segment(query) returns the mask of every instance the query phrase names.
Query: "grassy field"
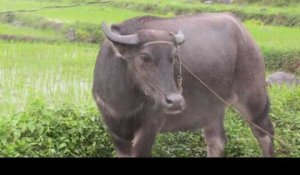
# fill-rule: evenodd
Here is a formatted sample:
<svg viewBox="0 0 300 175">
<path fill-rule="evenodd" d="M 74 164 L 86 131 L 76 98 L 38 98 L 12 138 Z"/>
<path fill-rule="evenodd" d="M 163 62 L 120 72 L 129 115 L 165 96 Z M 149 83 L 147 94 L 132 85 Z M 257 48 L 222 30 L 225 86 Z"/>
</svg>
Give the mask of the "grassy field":
<svg viewBox="0 0 300 175">
<path fill-rule="evenodd" d="M 48 100 L 49 103 L 53 103 L 60 99 L 63 95 L 66 101 L 81 102 L 84 100 L 92 102 L 90 95 L 90 87 L 93 74 L 93 68 L 98 49 L 99 49 L 97 45 L 85 44 L 75 44 L 65 43 L 55 44 L 33 43 L 0 41 L 1 47 L 1 51 L 0 55 L 1 61 L 0 67 L 1 73 L 0 77 L 2 86 L 1 91 L 1 96 L 0 113 L 5 114 L 17 112 L 23 109 L 24 105 L 28 98 L 33 97 L 42 97 Z"/>
<path fill-rule="evenodd" d="M 258 22 L 254 20 L 244 22 L 246 27 L 250 32 L 261 49 L 265 59 L 265 63 L 267 68 L 271 70 L 274 70 L 282 68 L 287 68 L 292 66 L 295 60 L 299 60 L 300 56 L 300 28 L 294 28 L 282 26 L 270 26 L 262 25 Z"/>
<path fill-rule="evenodd" d="M 76 11 L 67 9 L 61 10 L 50 10 L 47 12 L 37 12 L 46 16 L 55 17 L 59 16 L 67 21 L 75 19 L 91 22 L 95 22 L 94 17 L 101 17 L 105 18 L 106 14 L 114 15 L 116 22 L 125 15 L 126 16 L 128 12 L 126 10 L 143 11 L 148 13 L 161 14 L 159 15 L 169 16 L 181 14 L 193 14 L 203 12 L 223 12 L 225 11 L 234 13 L 242 19 L 245 20 L 253 19 L 260 20 L 267 24 L 273 24 L 291 26 L 300 26 L 300 2 L 293 1 L 296 3 L 285 3 L 286 6 L 280 7 L 267 6 L 263 5 L 269 3 L 256 3 L 252 4 L 246 3 L 241 3 L 229 5 L 221 4 L 208 5 L 195 0 L 190 1 L 182 0 L 159 0 L 153 1 L 141 0 L 137 1 L 133 0 L 116 0 L 108 2 L 90 5 L 84 8 L 76 7 L 73 9 L 80 9 L 82 15 L 77 15 Z M 25 9 L 34 9 L 42 7 L 57 5 L 58 1 L 44 0 L 46 1 L 28 0 L 16 0 L 14 1 L 0 0 L 0 12 L 3 11 Z M 69 5 L 84 2 L 89 2 L 86 0 L 77 1 L 69 0 L 60 0 L 59 5 Z M 109 13 L 113 11 L 108 6 L 113 6 L 123 8 L 117 12 Z M 94 16 L 92 18 L 86 17 L 90 15 Z M 69 12 L 65 14 L 63 11 Z M 105 10 L 101 7 L 107 8 Z M 99 9 L 96 12 L 95 9 Z M 125 11 L 121 10 L 126 9 Z M 59 14 L 63 13 L 63 15 Z"/>
<path fill-rule="evenodd" d="M 31 36 L 58 40 L 54 43 L 38 42 L 25 42 L 0 40 L 0 156 L 55 157 L 74 157 L 91 156 L 107 157 L 116 156 L 109 136 L 91 96 L 91 87 L 96 56 L 100 47 L 99 43 L 93 44 L 81 38 L 75 42 L 68 42 L 65 36 L 65 31 L 71 27 L 80 33 L 80 37 L 94 35 L 99 38 L 103 37 L 100 28 L 100 23 L 104 20 L 108 22 L 118 22 L 131 17 L 150 14 L 155 15 L 172 16 L 176 13 L 160 13 L 144 9 L 146 12 L 114 7 L 107 4 L 96 6 L 78 7 L 56 10 L 47 10 L 31 13 L 17 14 L 12 22 L 2 19 L 0 25 L 0 35 Z M 282 157 L 300 157 L 300 87 L 272 86 L 269 90 L 272 106 L 270 115 L 276 127 L 276 136 L 292 146 L 292 148 L 285 147 L 276 142 L 276 155 Z M 244 22 L 263 51 L 269 73 L 279 69 L 285 69 L 285 65 L 292 60 L 300 60 L 300 28 L 264 25 L 260 20 L 251 20 Z M 160 157 L 197 157 L 206 155 L 206 146 L 200 131 L 160 134 L 153 148 L 153 155 Z M 228 138 L 226 153 L 228 157 L 261 156 L 258 146 L 247 124 L 237 115 L 228 110 L 225 122 Z M 0 11 L 19 9 L 29 9 L 58 4 L 68 4 L 71 0 L 54 1 L 18 0 L 14 1 L 0 0 Z M 169 4 L 184 8 L 183 1 L 177 0 Z M 211 8 L 238 8 L 235 6 L 215 5 Z M 58 22 L 63 25 L 60 29 L 52 26 L 53 21 Z M 278 7 L 267 7 L 269 11 L 282 9 Z M 159 1 L 161 6 L 167 5 L 167 1 Z M 294 7 L 287 6 L 288 11 L 292 12 Z M 138 3 L 146 4 L 146 1 L 139 1 Z"/>
<path fill-rule="evenodd" d="M 99 43 L 104 38 L 100 28 L 101 21 L 105 21 L 109 23 L 114 23 L 137 16 L 148 15 L 155 15 L 159 14 L 155 11 L 148 10 L 148 12 L 128 10 L 132 7 L 122 8 L 112 7 L 113 3 L 109 3 L 107 4 L 101 4 L 84 6 L 62 9 L 47 9 L 33 13 L 28 13 L 12 15 L 8 17 L 2 14 L 2 20 L 11 25 L 0 24 L 0 34 L 7 30 L 9 34 L 37 36 L 44 37 L 44 34 L 50 36 L 46 38 L 55 38 L 55 40 L 64 40 L 68 29 L 72 28 L 76 30 L 76 41 L 85 42 L 90 42 Z M 267 68 L 273 70 L 281 68 L 289 69 L 296 62 L 300 56 L 300 42 L 299 27 L 274 26 L 266 25 L 260 20 L 249 20 L 245 22 L 247 28 L 250 30 L 261 49 L 265 57 Z M 54 5 L 58 2 L 48 1 L 44 1 L 41 3 L 35 0 L 19 1 L 19 0 L 13 2 L 2 0 L 3 8 L 10 6 L 12 6 L 16 9 L 25 8 L 25 9 L 30 7 L 27 2 L 34 8 Z M 300 12 L 292 10 L 296 7 L 294 5 L 282 8 L 276 7 L 268 7 L 266 12 L 263 13 L 266 14 L 270 11 L 275 11 L 279 13 L 289 13 L 296 15 L 300 15 Z M 177 0 L 175 1 L 163 1 L 158 5 L 163 7 L 165 6 L 177 4 L 178 8 L 185 8 L 183 1 Z M 240 5 L 227 6 L 229 5 L 215 5 L 211 8 L 218 8 L 222 9 L 231 8 L 235 8 Z M 141 3 L 140 7 L 151 4 L 144 1 L 139 1 L 135 3 Z M 71 0 L 60 1 L 60 5 L 70 4 Z M 166 13 L 163 15 L 161 14 L 157 16 L 174 16 L 174 13 Z M 244 7 L 247 9 L 258 9 L 253 5 Z M 122 1 L 114 1 L 114 3 L 123 2 L 130 2 L 130 0 L 126 0 Z M 279 12 L 283 9 L 289 9 L 285 12 Z M 195 5 L 204 6 L 200 2 Z M 77 15 L 79 10 L 81 15 Z M 188 6 L 192 5 L 184 3 Z M 55 33 L 59 33 L 54 37 Z M 163 11 L 167 12 L 168 10 Z"/>
<path fill-rule="evenodd" d="M 67 23 L 82 22 L 86 23 L 90 23 L 99 25 L 103 21 L 107 21 L 112 23 L 119 22 L 132 17 L 144 15 L 148 15 L 146 13 L 133 11 L 121 8 L 108 7 L 102 6 L 87 6 L 83 7 L 79 7 L 66 9 L 62 11 L 63 10 L 58 10 L 52 9 L 54 10 L 41 11 L 35 14 L 43 16 L 52 20 L 63 21 L 61 22 Z M 78 15 L 78 11 L 83 14 L 82 15 Z"/>
<path fill-rule="evenodd" d="M 133 8 L 135 4 L 139 4 L 140 8 L 147 7 L 145 6 L 151 7 L 151 5 L 155 5 L 159 8 L 155 9 L 159 12 L 163 13 L 168 12 L 168 11 L 160 11 L 158 10 L 165 9 L 169 9 L 169 11 L 170 11 L 178 9 L 190 11 L 199 10 L 203 10 L 207 9 L 210 11 L 222 11 L 241 10 L 245 12 L 246 13 L 260 13 L 263 9 L 264 11 L 264 6 L 263 6 L 259 4 L 251 4 L 253 5 L 245 4 L 235 4 L 228 6 L 230 5 L 224 4 L 213 4 L 215 5 L 205 4 L 201 3 L 201 1 L 192 1 L 188 2 L 185 0 L 162 0 L 154 1 L 150 2 L 146 0 L 141 0 L 137 1 L 131 0 L 117 0 L 117 2 L 121 2 L 131 4 Z M 283 14 L 292 15 L 299 14 L 300 13 L 298 9 L 299 5 L 300 4 L 291 4 L 291 6 L 281 7 L 267 7 L 264 12 L 266 14 L 276 14 L 280 13 Z M 155 10 L 150 8 L 149 8 L 149 10 Z"/>
</svg>

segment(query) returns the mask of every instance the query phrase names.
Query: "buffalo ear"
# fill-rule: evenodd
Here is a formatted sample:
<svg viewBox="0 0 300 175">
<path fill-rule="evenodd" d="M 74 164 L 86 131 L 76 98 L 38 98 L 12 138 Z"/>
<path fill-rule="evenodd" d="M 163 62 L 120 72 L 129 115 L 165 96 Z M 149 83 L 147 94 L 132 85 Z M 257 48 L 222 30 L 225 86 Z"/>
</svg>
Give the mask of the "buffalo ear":
<svg viewBox="0 0 300 175">
<path fill-rule="evenodd" d="M 110 44 L 110 48 L 111 50 L 115 56 L 115 57 L 120 58 L 126 61 L 128 61 L 128 59 L 126 59 L 123 52 L 121 52 L 125 49 L 120 45 L 118 44 L 114 44 L 112 41 L 108 40 L 108 41 Z"/>
<path fill-rule="evenodd" d="M 176 42 L 178 45 L 182 44 L 185 40 L 185 38 L 183 33 L 180 29 L 177 34 L 174 35 Z"/>
</svg>

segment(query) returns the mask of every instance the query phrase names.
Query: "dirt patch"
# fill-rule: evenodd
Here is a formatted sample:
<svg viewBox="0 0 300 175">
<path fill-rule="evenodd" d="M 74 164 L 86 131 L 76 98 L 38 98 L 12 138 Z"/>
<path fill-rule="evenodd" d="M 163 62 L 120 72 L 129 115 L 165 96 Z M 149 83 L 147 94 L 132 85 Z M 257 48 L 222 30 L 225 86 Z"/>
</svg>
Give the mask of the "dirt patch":
<svg viewBox="0 0 300 175">
<path fill-rule="evenodd" d="M 44 38 L 35 37 L 31 36 L 24 36 L 8 35 L 0 35 L 0 39 L 2 40 L 6 40 L 10 41 L 12 40 L 19 41 L 34 42 L 56 42 L 56 40 Z"/>
<path fill-rule="evenodd" d="M 6 23 L 20 26 L 24 26 L 36 28 L 45 29 L 50 29 L 54 30 L 59 31 L 63 29 L 63 23 L 59 21 L 57 21 L 49 20 L 43 17 L 35 16 L 17 15 L 13 13 L 7 13 L 9 14 L 1 15 L 0 17 L 0 21 Z"/>
</svg>

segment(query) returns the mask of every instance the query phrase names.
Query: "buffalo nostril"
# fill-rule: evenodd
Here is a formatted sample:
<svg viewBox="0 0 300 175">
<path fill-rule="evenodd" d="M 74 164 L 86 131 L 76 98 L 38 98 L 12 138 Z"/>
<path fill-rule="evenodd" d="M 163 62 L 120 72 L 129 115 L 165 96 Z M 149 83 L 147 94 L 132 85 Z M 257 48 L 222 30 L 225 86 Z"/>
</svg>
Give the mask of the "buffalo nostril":
<svg viewBox="0 0 300 175">
<path fill-rule="evenodd" d="M 170 105 L 173 103 L 172 99 L 171 99 L 167 97 L 165 99 L 167 104 Z"/>
</svg>

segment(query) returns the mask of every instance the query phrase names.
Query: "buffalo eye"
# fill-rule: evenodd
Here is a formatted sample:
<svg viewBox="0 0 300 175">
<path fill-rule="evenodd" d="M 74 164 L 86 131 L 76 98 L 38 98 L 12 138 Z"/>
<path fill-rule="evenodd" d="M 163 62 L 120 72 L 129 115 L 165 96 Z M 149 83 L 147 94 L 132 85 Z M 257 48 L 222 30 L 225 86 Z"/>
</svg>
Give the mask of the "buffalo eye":
<svg viewBox="0 0 300 175">
<path fill-rule="evenodd" d="M 143 54 L 139 57 L 145 62 L 150 62 L 151 60 L 151 59 L 148 55 L 144 54 Z"/>
</svg>

